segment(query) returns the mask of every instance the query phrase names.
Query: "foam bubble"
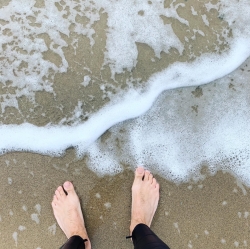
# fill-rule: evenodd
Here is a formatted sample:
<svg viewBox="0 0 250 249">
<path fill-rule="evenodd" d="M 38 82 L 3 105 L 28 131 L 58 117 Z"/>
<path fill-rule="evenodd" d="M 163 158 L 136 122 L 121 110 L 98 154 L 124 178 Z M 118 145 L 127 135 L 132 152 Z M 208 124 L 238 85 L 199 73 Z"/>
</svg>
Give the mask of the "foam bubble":
<svg viewBox="0 0 250 249">
<path fill-rule="evenodd" d="M 18 241 L 17 243 L 18 237 L 18 233 L 16 232 L 15 231 L 12 235 L 12 237 L 15 242 L 16 248 L 18 243 Z"/>
<path fill-rule="evenodd" d="M 31 219 L 37 224 L 41 223 L 40 222 L 40 218 L 39 220 L 38 214 L 34 213 L 32 214 L 31 215 Z"/>
<path fill-rule="evenodd" d="M 18 228 L 19 231 L 23 231 L 27 229 L 25 228 L 27 227 L 20 225 Z"/>
</svg>

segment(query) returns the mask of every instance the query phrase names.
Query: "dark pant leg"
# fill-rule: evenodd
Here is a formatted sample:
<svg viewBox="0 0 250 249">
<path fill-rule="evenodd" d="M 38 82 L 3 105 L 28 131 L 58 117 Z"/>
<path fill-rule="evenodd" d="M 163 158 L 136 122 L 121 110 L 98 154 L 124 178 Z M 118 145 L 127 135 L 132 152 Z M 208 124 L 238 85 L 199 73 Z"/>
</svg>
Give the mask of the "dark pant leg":
<svg viewBox="0 0 250 249">
<path fill-rule="evenodd" d="M 68 239 L 68 241 L 59 249 L 85 249 L 85 243 L 83 243 L 87 240 L 83 240 L 80 236 L 73 236 Z"/>
<path fill-rule="evenodd" d="M 152 230 L 147 226 L 144 224 L 138 224 L 134 229 L 132 233 L 132 238 L 134 246 L 135 249 L 170 249 L 163 241 L 158 238 L 156 234 L 154 234 Z"/>
</svg>

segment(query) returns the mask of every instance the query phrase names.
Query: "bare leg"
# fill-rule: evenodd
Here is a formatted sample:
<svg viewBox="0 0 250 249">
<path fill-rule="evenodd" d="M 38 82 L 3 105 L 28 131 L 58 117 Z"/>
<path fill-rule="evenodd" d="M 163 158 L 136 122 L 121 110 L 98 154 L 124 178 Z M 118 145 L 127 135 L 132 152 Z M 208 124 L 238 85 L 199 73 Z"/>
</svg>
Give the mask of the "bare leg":
<svg viewBox="0 0 250 249">
<path fill-rule="evenodd" d="M 138 167 L 135 172 L 135 177 L 134 182 L 132 188 L 132 202 L 131 219 L 130 232 L 135 249 L 171 249 L 149 228 L 158 205 L 159 197 L 159 185 L 151 173 L 142 167 Z"/>
<path fill-rule="evenodd" d="M 91 243 L 90 243 L 85 226 L 80 204 L 79 199 L 75 191 L 72 182 L 66 181 L 63 185 L 58 187 L 55 193 L 52 203 L 53 212 L 56 219 L 60 227 L 66 235 L 68 239 L 73 236 L 76 235 L 88 240 L 85 244 L 85 249 L 91 249 Z M 64 191 L 64 189 L 67 193 L 67 196 Z"/>
<path fill-rule="evenodd" d="M 130 235 L 136 226 L 141 223 L 147 225 L 149 228 L 158 205 L 159 197 L 159 185 L 156 180 L 150 172 L 142 167 L 138 167 L 135 172 L 135 177 L 134 182 L 132 186 L 132 203 L 131 216 Z"/>
</svg>

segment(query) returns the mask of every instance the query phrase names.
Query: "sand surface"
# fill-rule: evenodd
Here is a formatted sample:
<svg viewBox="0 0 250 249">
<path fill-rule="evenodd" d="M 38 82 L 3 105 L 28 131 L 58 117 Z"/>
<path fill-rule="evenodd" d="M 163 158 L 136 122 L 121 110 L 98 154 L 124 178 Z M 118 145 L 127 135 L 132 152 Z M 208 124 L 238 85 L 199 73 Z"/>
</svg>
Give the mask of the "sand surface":
<svg viewBox="0 0 250 249">
<path fill-rule="evenodd" d="M 81 201 L 87 228 L 94 248 L 133 248 L 131 241 L 124 239 L 129 232 L 131 199 L 131 187 L 133 179 L 133 172 L 129 169 L 114 177 L 107 177 L 99 178 L 85 167 L 84 160 L 75 161 L 73 151 L 69 150 L 63 158 L 54 158 L 28 153 L 12 153 L 1 157 L 0 162 L 2 166 L 0 191 L 1 195 L 1 205 L 0 210 L 1 224 L 0 231 L 1 237 L 0 248 L 25 248 L 29 249 L 40 248 L 57 248 L 67 240 L 55 221 L 50 203 L 55 189 L 66 180 L 71 180 L 74 184 Z M 152 229 L 172 248 L 247 248 L 250 242 L 249 237 L 249 189 L 236 180 L 228 173 L 219 172 L 214 176 L 207 176 L 204 181 L 182 184 L 178 186 L 161 178 L 159 175 L 155 175 L 161 186 L 161 196 L 159 206 L 152 224 Z"/>
</svg>

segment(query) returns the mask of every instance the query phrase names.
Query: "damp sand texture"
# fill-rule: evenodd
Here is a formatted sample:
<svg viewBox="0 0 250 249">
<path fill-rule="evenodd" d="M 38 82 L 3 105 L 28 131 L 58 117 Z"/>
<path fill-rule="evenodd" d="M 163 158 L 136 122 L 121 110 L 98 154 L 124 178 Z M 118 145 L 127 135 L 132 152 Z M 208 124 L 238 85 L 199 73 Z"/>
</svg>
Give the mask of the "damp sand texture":
<svg viewBox="0 0 250 249">
<path fill-rule="evenodd" d="M 159 207 L 152 225 L 153 230 L 172 248 L 246 248 L 249 244 L 249 189 L 250 183 L 249 114 L 250 52 L 249 3 L 245 1 L 177 1 L 91 1 L 7 1 L 0 2 L 0 91 L 1 104 L 0 111 L 1 191 L 0 220 L 1 248 L 57 248 L 66 240 L 56 223 L 50 205 L 55 188 L 66 180 L 72 180 L 81 199 L 89 235 L 92 239 L 93 248 L 132 248 L 131 242 L 124 239 L 129 232 L 130 206 L 130 190 L 133 179 L 133 169 L 141 163 L 152 171 L 161 184 L 161 197 Z"/>
</svg>

